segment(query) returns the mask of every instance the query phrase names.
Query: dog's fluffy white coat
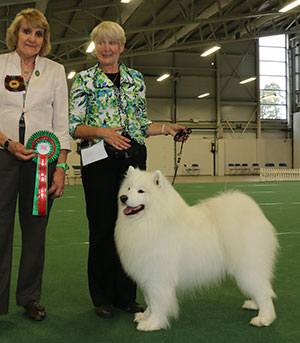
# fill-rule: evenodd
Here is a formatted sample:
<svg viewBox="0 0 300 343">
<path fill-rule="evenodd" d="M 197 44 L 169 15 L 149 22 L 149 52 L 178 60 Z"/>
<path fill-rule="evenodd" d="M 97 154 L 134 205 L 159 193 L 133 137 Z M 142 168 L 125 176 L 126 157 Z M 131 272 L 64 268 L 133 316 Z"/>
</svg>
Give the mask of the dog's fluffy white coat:
<svg viewBox="0 0 300 343">
<path fill-rule="evenodd" d="M 116 246 L 124 269 L 137 283 L 142 290 L 147 304 L 146 312 L 136 314 L 137 330 L 148 331 L 169 328 L 169 318 L 178 316 L 177 291 L 201 287 L 220 280 L 226 275 L 233 276 L 242 292 L 252 299 L 244 302 L 243 308 L 254 310 L 258 310 L 258 315 L 249 322 L 255 326 L 269 326 L 276 317 L 272 299 L 275 295 L 272 289 L 271 282 L 278 244 L 274 229 L 255 202 L 245 194 L 238 192 L 228 192 L 202 202 L 194 206 L 189 206 L 185 202 L 170 184 L 160 171 L 149 173 L 130 167 L 120 189 L 119 213 L 115 233 Z M 127 215 L 130 208 L 136 208 L 143 204 L 143 210 L 135 214 Z"/>
</svg>

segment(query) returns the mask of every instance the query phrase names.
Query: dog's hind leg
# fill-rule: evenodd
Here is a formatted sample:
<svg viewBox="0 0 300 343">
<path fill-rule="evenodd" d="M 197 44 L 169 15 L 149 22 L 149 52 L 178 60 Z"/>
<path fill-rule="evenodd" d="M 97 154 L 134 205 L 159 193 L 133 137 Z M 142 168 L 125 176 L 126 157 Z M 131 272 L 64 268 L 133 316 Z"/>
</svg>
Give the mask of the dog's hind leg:
<svg viewBox="0 0 300 343">
<path fill-rule="evenodd" d="M 251 325 L 260 327 L 264 326 L 268 326 L 275 320 L 276 316 L 274 307 L 272 299 L 275 295 L 269 282 L 270 281 L 262 281 L 257 278 L 257 275 L 252 275 L 246 273 L 245 275 L 241 275 L 237 278 L 237 282 L 241 290 L 245 293 L 250 295 L 253 300 L 245 302 L 243 308 L 252 309 L 258 309 L 258 316 L 254 317 L 250 322 Z"/>
<path fill-rule="evenodd" d="M 143 317 L 139 316 L 139 322 L 137 326 L 137 330 L 144 331 L 153 331 L 162 329 L 166 329 L 170 326 L 169 323 L 169 317 L 173 316 L 173 317 L 177 316 L 178 312 L 178 306 L 176 294 L 175 290 L 159 283 L 159 289 L 157 285 L 152 285 L 147 291 L 146 301 L 148 306 L 146 312 L 146 316 Z"/>
<path fill-rule="evenodd" d="M 243 309 L 252 310 L 257 310 L 259 309 L 257 305 L 253 299 L 249 300 L 246 300 L 243 305 L 242 307 Z"/>
<path fill-rule="evenodd" d="M 271 297 L 264 297 L 262 298 L 257 298 L 256 301 L 258 305 L 259 309 L 258 316 L 254 317 L 250 322 L 251 325 L 260 327 L 264 326 L 268 326 L 275 320 L 276 316 L 274 307 L 273 302 Z"/>
</svg>

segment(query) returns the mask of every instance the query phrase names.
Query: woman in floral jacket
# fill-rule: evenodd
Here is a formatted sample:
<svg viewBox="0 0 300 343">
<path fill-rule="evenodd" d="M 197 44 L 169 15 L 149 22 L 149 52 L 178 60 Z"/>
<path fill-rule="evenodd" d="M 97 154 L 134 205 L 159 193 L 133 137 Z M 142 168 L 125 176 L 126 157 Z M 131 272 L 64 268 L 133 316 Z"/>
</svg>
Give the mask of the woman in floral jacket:
<svg viewBox="0 0 300 343">
<path fill-rule="evenodd" d="M 95 45 L 99 63 L 87 70 L 78 73 L 71 89 L 70 112 L 70 133 L 75 139 L 82 138 L 81 154 L 83 167 L 82 172 L 82 178 L 85 194 L 87 214 L 90 232 L 90 239 L 88 263 L 88 276 L 90 293 L 97 315 L 107 319 L 113 316 L 113 306 L 131 313 L 143 311 L 143 307 L 136 302 L 136 286 L 123 271 L 114 244 L 114 229 L 117 216 L 117 195 L 121 181 L 128 167 L 132 165 L 141 169 L 146 169 L 146 148 L 144 142 L 145 137 L 158 134 L 173 135 L 186 128 L 176 124 L 166 124 L 152 123 L 147 117 L 147 112 L 145 94 L 145 86 L 142 74 L 119 63 L 119 55 L 123 52 L 126 40 L 124 31 L 117 23 L 106 21 L 95 27 L 91 34 L 91 38 Z"/>
</svg>

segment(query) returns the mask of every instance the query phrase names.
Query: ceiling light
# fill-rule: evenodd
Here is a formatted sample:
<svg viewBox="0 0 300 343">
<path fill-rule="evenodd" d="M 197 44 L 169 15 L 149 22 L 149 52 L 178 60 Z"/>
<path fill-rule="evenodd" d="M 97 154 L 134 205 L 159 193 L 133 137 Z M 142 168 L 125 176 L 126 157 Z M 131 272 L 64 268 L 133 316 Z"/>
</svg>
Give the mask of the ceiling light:
<svg viewBox="0 0 300 343">
<path fill-rule="evenodd" d="M 251 77 L 240 81 L 240 84 L 243 84 L 256 80 L 256 77 Z"/>
<path fill-rule="evenodd" d="M 95 48 L 95 43 L 93 42 L 91 42 L 86 50 L 87 53 L 91 53 Z"/>
<path fill-rule="evenodd" d="M 201 98 L 206 97 L 210 95 L 210 93 L 204 93 L 200 95 L 198 95 L 198 98 Z"/>
<path fill-rule="evenodd" d="M 295 0 L 297 1 L 294 1 L 291 3 L 285 6 L 281 9 L 280 8 L 279 12 L 286 12 L 294 8 L 299 5 L 300 5 L 300 0 Z"/>
<path fill-rule="evenodd" d="M 205 57 L 213 53 L 221 48 L 220 46 L 215 46 L 213 47 L 201 54 L 201 57 Z"/>
<path fill-rule="evenodd" d="M 70 79 L 71 79 L 75 76 L 76 72 L 75 71 L 71 71 L 68 75 L 67 78 Z"/>
<path fill-rule="evenodd" d="M 164 80 L 170 76 L 170 74 L 164 74 L 158 78 L 157 81 L 159 82 Z"/>
<path fill-rule="evenodd" d="M 121 0 L 121 3 L 128 3 L 132 0 Z"/>
</svg>

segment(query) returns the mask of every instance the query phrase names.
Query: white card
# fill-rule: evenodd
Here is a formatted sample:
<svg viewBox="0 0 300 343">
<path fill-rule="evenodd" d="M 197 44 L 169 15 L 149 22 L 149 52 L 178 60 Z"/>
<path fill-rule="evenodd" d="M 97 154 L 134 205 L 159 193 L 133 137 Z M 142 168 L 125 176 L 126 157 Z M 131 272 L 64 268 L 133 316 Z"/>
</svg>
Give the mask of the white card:
<svg viewBox="0 0 300 343">
<path fill-rule="evenodd" d="M 83 166 L 87 165 L 94 162 L 107 158 L 108 156 L 104 147 L 104 142 L 103 140 L 98 143 L 90 147 L 82 149 L 81 152 L 82 162 Z"/>
</svg>

